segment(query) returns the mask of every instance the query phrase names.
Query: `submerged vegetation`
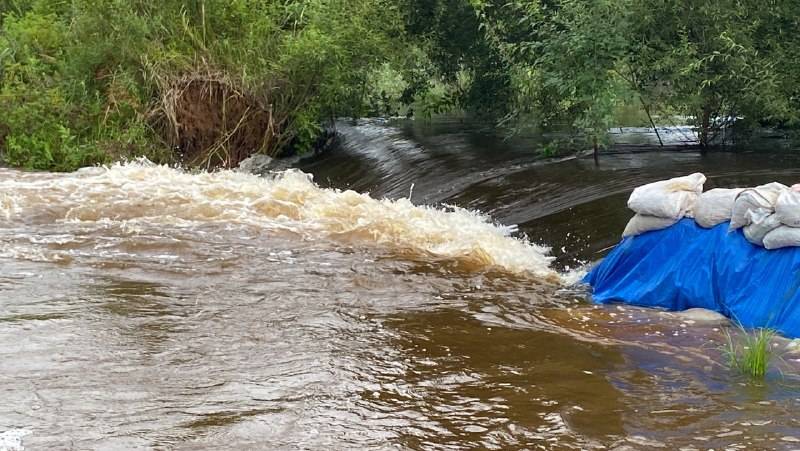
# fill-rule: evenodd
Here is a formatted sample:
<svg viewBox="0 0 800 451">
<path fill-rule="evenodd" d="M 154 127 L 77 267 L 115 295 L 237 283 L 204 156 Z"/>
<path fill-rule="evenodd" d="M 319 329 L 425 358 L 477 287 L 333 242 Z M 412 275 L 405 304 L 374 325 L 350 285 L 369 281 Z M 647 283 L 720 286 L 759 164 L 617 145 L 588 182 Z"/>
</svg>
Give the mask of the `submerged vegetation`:
<svg viewBox="0 0 800 451">
<path fill-rule="evenodd" d="M 767 328 L 761 328 L 749 331 L 740 326 L 740 333 L 734 337 L 729 330 L 725 331 L 726 340 L 723 351 L 731 368 L 753 379 L 763 379 L 767 373 L 771 359 L 774 355 L 771 348 L 773 339 L 777 336 L 777 332 Z"/>
<path fill-rule="evenodd" d="M 800 21 L 794 0 L 697 2 L 686 0 L 604 0 L 597 2 L 570 0 L 166 0 L 162 2 L 110 0 L 0 0 L 0 147 L 5 163 L 35 169 L 68 170 L 91 164 L 142 155 L 159 162 L 179 161 L 198 166 L 233 166 L 252 153 L 275 155 L 312 150 L 326 122 L 338 117 L 436 114 L 457 111 L 490 119 L 509 130 L 567 124 L 596 146 L 604 144 L 608 128 L 632 112 L 648 125 L 684 116 L 697 127 L 700 146 L 719 143 L 719 131 L 734 120 L 743 125 L 794 127 L 800 122 Z"/>
</svg>

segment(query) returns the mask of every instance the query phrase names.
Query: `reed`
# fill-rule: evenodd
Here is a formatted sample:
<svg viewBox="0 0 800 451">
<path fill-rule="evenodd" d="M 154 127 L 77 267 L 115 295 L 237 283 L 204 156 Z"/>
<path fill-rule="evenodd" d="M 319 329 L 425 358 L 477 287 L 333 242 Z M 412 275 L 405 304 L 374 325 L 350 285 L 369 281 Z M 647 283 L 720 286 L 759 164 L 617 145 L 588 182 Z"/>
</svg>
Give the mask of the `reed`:
<svg viewBox="0 0 800 451">
<path fill-rule="evenodd" d="M 723 350 L 730 367 L 753 379 L 763 379 L 768 371 L 770 362 L 774 356 L 771 344 L 777 333 L 774 329 L 762 328 L 747 330 L 742 326 L 738 325 L 739 333 L 734 335 L 730 330 L 725 330 L 726 340 Z"/>
</svg>

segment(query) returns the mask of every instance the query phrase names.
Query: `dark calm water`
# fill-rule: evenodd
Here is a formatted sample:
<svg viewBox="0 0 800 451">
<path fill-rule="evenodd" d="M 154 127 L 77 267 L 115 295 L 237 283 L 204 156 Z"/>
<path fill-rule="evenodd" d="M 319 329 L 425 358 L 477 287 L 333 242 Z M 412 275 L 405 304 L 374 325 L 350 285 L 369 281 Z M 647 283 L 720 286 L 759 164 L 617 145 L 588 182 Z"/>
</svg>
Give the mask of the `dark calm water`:
<svg viewBox="0 0 800 451">
<path fill-rule="evenodd" d="M 591 158 L 544 162 L 536 155 L 536 139 L 505 140 L 467 124 L 454 121 L 429 124 L 364 122 L 338 125 L 345 138 L 339 150 L 301 163 L 296 171 L 264 179 L 236 173 L 195 174 L 139 163 L 67 174 L 27 173 L 0 168 L 0 449 L 359 449 L 800 449 L 800 387 L 793 375 L 800 369 L 800 358 L 778 345 L 783 358 L 764 383 L 752 384 L 726 369 L 720 350 L 726 325 L 692 316 L 619 306 L 593 306 L 583 290 L 570 286 L 586 263 L 596 260 L 615 243 L 629 216 L 624 203 L 631 190 L 642 183 L 701 170 L 709 177 L 708 188 L 800 181 L 800 152 L 747 152 L 731 153 L 657 152 L 604 155 L 596 167 Z"/>
</svg>

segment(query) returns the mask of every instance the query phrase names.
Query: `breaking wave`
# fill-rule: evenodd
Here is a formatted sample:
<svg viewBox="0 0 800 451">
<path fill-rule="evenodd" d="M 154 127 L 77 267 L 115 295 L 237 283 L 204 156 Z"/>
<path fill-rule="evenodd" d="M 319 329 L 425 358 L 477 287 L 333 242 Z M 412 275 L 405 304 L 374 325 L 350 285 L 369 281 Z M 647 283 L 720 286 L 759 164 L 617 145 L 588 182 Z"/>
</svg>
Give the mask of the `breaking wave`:
<svg viewBox="0 0 800 451">
<path fill-rule="evenodd" d="M 438 208 L 414 205 L 407 199 L 374 199 L 367 194 L 321 188 L 314 183 L 311 176 L 298 170 L 288 170 L 268 178 L 232 171 L 193 173 L 144 161 L 137 161 L 107 167 L 83 169 L 71 174 L 36 174 L 0 169 L 0 223 L 109 222 L 161 224 L 188 227 L 198 223 L 219 222 L 253 225 L 261 228 L 290 231 L 310 240 L 329 239 L 339 243 L 363 247 L 375 247 L 404 256 L 452 260 L 472 269 L 498 268 L 506 271 L 556 279 L 557 275 L 550 267 L 549 249 L 512 236 L 516 228 L 495 224 L 486 215 L 456 207 Z"/>
</svg>

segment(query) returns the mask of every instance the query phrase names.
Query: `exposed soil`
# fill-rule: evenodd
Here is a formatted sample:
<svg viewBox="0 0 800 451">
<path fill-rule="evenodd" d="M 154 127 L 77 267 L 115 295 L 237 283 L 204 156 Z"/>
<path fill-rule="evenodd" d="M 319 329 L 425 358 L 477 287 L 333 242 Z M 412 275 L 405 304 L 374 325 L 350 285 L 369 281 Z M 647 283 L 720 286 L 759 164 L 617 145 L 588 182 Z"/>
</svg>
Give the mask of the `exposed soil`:
<svg viewBox="0 0 800 451">
<path fill-rule="evenodd" d="M 240 161 L 257 152 L 269 149 L 271 140 L 277 135 L 270 110 L 222 77 L 192 75 L 175 80 L 168 85 L 162 96 L 162 105 L 168 125 L 165 130 L 167 141 L 180 152 L 183 160 L 189 164 L 204 167 L 235 167 Z"/>
</svg>

